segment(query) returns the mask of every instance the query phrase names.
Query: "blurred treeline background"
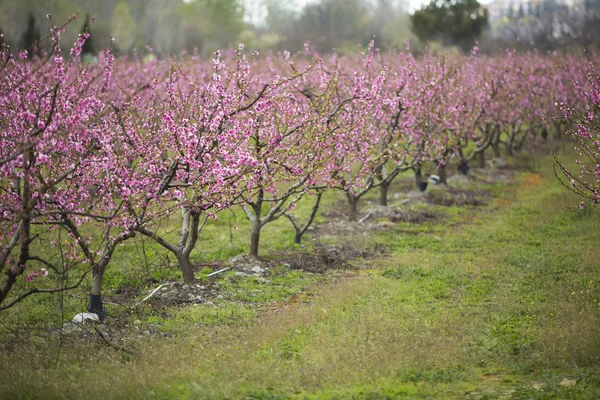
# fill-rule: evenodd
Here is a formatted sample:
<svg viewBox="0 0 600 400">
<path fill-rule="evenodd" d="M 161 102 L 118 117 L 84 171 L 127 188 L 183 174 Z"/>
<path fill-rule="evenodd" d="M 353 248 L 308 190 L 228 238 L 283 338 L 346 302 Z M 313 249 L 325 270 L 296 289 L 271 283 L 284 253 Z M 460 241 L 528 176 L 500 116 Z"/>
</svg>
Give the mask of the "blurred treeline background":
<svg viewBox="0 0 600 400">
<path fill-rule="evenodd" d="M 425 0 L 0 0 L 0 29 L 5 41 L 15 49 L 31 49 L 33 43 L 48 32 L 49 24 L 45 14 L 50 13 L 56 24 L 62 23 L 75 13 L 79 16 L 63 36 L 63 44 L 70 47 L 77 35 L 93 22 L 89 29 L 93 38 L 84 51 L 92 54 L 107 47 L 112 36 L 116 38 L 113 48 L 118 53 L 125 54 L 151 46 L 158 55 L 197 51 L 201 54 L 209 54 L 215 50 L 242 43 L 249 49 L 298 51 L 302 49 L 305 42 L 309 42 L 314 50 L 324 54 L 335 50 L 343 55 L 363 50 L 373 37 L 381 50 L 404 49 L 404 39 L 410 39 L 412 51 L 421 51 L 426 44 L 438 51 L 468 51 L 477 40 L 480 51 L 489 52 L 505 47 L 520 47 L 547 50 L 597 47 L 600 42 L 600 0 L 493 0 L 481 5 L 477 0 L 434 0 L 427 4 Z"/>
</svg>

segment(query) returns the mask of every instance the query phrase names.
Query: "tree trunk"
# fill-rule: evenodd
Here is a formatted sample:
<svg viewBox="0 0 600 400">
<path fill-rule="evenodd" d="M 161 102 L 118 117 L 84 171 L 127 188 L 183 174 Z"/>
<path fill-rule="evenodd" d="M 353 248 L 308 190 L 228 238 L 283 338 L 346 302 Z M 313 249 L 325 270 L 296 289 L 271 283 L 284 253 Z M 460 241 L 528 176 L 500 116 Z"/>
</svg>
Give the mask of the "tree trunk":
<svg viewBox="0 0 600 400">
<path fill-rule="evenodd" d="M 447 177 L 446 168 L 446 164 L 438 164 L 437 171 L 440 179 L 439 183 L 442 184 L 447 184 Z"/>
<path fill-rule="evenodd" d="M 178 245 L 172 244 L 155 232 L 149 230 L 143 226 L 137 226 L 136 230 L 146 236 L 151 238 L 170 252 L 177 258 L 179 267 L 182 272 L 184 282 L 187 284 L 194 282 L 195 278 L 193 267 L 190 259 L 190 255 L 194 248 L 198 238 L 199 222 L 199 214 L 189 212 L 183 209 L 182 227 L 180 231 L 180 236 Z"/>
<path fill-rule="evenodd" d="M 251 241 L 250 244 L 250 255 L 257 257 L 258 255 L 260 237 L 261 225 L 260 221 L 260 217 L 258 214 L 255 221 L 252 221 Z"/>
<path fill-rule="evenodd" d="M 5 281 L 1 291 L 0 292 L 0 305 L 5 300 L 8 295 L 8 294 L 16 282 L 17 275 L 18 274 L 12 271 L 8 271 L 7 273 L 7 277 Z"/>
<path fill-rule="evenodd" d="M 184 283 L 189 284 L 195 282 L 195 276 L 192 263 L 191 264 L 190 255 L 197 242 L 199 225 L 200 214 L 192 211 L 186 208 L 182 208 L 182 224 L 180 232 L 180 236 L 178 245 L 174 253 L 178 261 L 180 269 L 182 272 Z"/>
<path fill-rule="evenodd" d="M 483 150 L 479 152 L 477 156 L 478 156 L 479 167 L 481 168 L 485 168 L 485 151 Z"/>
<path fill-rule="evenodd" d="M 491 145 L 493 150 L 494 158 L 501 158 L 500 143 L 500 132 L 498 127 L 496 127 L 495 129 L 494 127 L 493 137 L 491 141 Z"/>
<path fill-rule="evenodd" d="M 96 265 L 92 270 L 92 285 L 91 294 L 96 295 L 102 295 L 102 290 L 103 278 L 106 268 L 106 267 L 102 265 Z"/>
<path fill-rule="evenodd" d="M 390 184 L 389 182 L 383 181 L 382 182 L 380 186 L 380 191 L 379 204 L 382 206 L 387 206 L 388 204 L 388 192 Z"/>
<path fill-rule="evenodd" d="M 514 142 L 516 135 L 516 133 L 512 132 L 511 131 L 511 135 L 506 144 L 507 153 L 509 157 L 512 157 L 513 156 L 513 152 Z"/>
<path fill-rule="evenodd" d="M 349 221 L 356 221 L 358 217 L 358 211 L 357 207 L 358 199 L 353 195 L 349 193 L 346 193 L 349 205 Z"/>
<path fill-rule="evenodd" d="M 301 244 L 302 237 L 304 232 L 296 230 L 298 231 L 295 232 L 294 243 L 297 244 Z"/>
<path fill-rule="evenodd" d="M 428 185 L 428 180 L 423 177 L 421 168 L 420 166 L 414 169 L 415 177 L 415 181 L 416 185 L 420 192 L 424 192 L 426 189 Z"/>
<path fill-rule="evenodd" d="M 101 321 L 105 319 L 108 313 L 105 307 L 103 306 L 102 295 L 103 277 L 108 263 L 101 263 L 95 265 L 92 270 L 92 287 L 90 295 L 90 301 L 87 307 L 87 311 L 91 313 L 96 314 Z"/>
<path fill-rule="evenodd" d="M 192 263 L 190 259 L 190 255 L 183 252 L 180 254 L 176 254 L 179 265 L 183 276 L 183 280 L 185 284 L 192 284 L 195 280 L 195 275 Z"/>
<path fill-rule="evenodd" d="M 308 229 L 314 220 L 314 219 L 319 208 L 320 203 L 323 193 L 319 192 L 310 214 L 306 222 L 303 226 L 300 226 L 296 219 L 288 213 L 283 214 L 289 219 L 293 226 L 295 231 L 294 244 L 301 244 L 302 236 Z"/>
<path fill-rule="evenodd" d="M 527 132 L 523 133 L 523 134 L 515 147 L 518 152 L 520 152 L 524 147 L 525 142 L 528 136 L 529 136 Z"/>
<path fill-rule="evenodd" d="M 420 167 L 419 167 L 414 170 L 415 176 L 415 182 L 418 183 L 422 182 L 423 180 L 422 171 Z"/>
<path fill-rule="evenodd" d="M 24 192 L 24 197 L 27 196 L 23 202 L 22 211 L 24 215 L 19 233 L 19 242 L 20 252 L 17 265 L 9 270 L 7 273 L 7 277 L 2 292 L 2 301 L 7 297 L 8 293 L 16 282 L 17 276 L 22 274 L 25 270 L 26 265 L 29 260 L 30 254 L 31 232 L 31 228 L 29 210 L 30 191 L 28 181 L 29 180 L 25 179 Z"/>
<path fill-rule="evenodd" d="M 492 143 L 492 147 L 495 159 L 496 158 L 501 158 L 501 154 L 500 147 L 499 143 L 496 141 Z"/>
<path fill-rule="evenodd" d="M 31 228 L 30 202 L 32 198 L 29 182 L 29 179 L 27 174 L 34 159 L 34 153 L 32 148 L 24 154 L 25 156 L 26 174 L 23 179 L 23 188 L 21 213 L 22 222 L 18 232 L 18 243 L 20 252 L 17 264 L 5 272 L 7 277 L 0 293 L 0 304 L 4 301 L 16 282 L 18 276 L 24 273 L 26 265 L 30 258 Z M 1 265 L 0 272 L 6 265 Z M 8 250 L 10 255 L 10 250 Z"/>
</svg>

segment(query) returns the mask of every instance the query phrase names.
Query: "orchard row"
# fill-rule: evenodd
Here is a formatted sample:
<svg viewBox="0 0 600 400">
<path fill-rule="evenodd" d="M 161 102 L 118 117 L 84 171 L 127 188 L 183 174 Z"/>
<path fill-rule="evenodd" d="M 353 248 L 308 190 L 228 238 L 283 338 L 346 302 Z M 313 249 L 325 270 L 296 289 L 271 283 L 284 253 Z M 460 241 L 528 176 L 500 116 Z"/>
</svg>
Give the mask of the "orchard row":
<svg viewBox="0 0 600 400">
<path fill-rule="evenodd" d="M 600 172 L 598 134 L 598 81 L 593 62 L 583 56 L 529 53 L 520 55 L 511 50 L 490 58 L 472 53 L 462 57 L 448 57 L 427 53 L 415 59 L 410 52 L 381 53 L 371 45 L 365 53 L 355 57 L 319 56 L 307 46 L 300 54 L 248 54 L 241 45 L 206 62 L 195 56 L 163 61 L 151 56 L 115 59 L 109 49 L 101 53 L 97 64 L 83 64 L 80 54 L 87 35 L 81 35 L 67 55 L 58 46 L 61 28 L 54 28 L 48 39 L 57 45 L 50 53 L 31 59 L 27 53 L 14 54 L 4 46 L 0 55 L 0 269 L 6 277 L 0 290 L 0 311 L 33 293 L 68 290 L 92 275 L 92 311 L 101 313 L 100 297 L 104 273 L 118 244 L 140 234 L 156 241 L 177 258 L 186 283 L 195 279 L 190 254 L 197 243 L 203 219 L 233 206 L 242 207 L 252 226 L 250 254 L 258 255 L 261 228 L 288 213 L 303 196 L 313 196 L 315 207 L 306 222 L 290 217 L 298 243 L 315 216 L 324 190 L 342 190 L 348 201 L 350 219 L 356 219 L 358 199 L 378 187 L 381 205 L 386 205 L 389 185 L 403 171 L 414 170 L 417 184 L 427 179 L 420 170 L 425 163 L 435 164 L 441 183 L 445 182 L 447 165 L 456 165 L 464 174 L 473 161 L 484 164 L 487 152 L 499 158 L 501 145 L 509 155 L 529 141 L 567 130 L 595 163 L 581 162 L 582 170 L 568 175 L 567 185 L 597 204 Z M 18 279 L 34 280 L 48 271 L 60 275 L 77 269 L 78 281 L 67 287 L 50 288 L 44 285 L 9 296 Z M 178 241 L 169 241 L 158 229 L 160 222 L 174 214 L 182 216 Z M 45 256 L 41 249 L 54 248 L 60 257 Z"/>
</svg>

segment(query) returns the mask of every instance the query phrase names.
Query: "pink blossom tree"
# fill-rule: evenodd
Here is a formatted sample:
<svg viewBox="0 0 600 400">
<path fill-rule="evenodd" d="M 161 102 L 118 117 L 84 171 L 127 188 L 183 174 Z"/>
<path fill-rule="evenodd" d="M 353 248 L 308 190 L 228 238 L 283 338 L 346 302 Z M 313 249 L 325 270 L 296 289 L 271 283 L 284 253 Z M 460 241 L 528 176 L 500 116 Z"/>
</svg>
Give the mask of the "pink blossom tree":
<svg viewBox="0 0 600 400">
<path fill-rule="evenodd" d="M 53 44 L 51 51 L 29 62 L 22 62 L 29 57 L 24 52 L 20 56 L 21 60 L 14 58 L 6 46 L 1 51 L 2 66 L 0 119 L 2 123 L 1 133 L 0 168 L 3 183 L 0 193 L 0 241 L 2 245 L 0 268 L 7 275 L 0 293 L 0 303 L 4 301 L 20 276 L 25 275 L 27 282 L 44 275 L 49 270 L 61 278 L 73 270 L 79 273 L 77 283 L 52 288 L 42 285 L 26 290 L 0 307 L 5 310 L 33 293 L 49 293 L 67 290 L 79 286 L 88 274 L 109 260 L 117 244 L 134 235 L 124 230 L 110 240 L 106 234 L 98 249 L 92 249 L 91 239 L 80 234 L 78 228 L 93 218 L 105 225 L 116 213 L 103 213 L 89 208 L 93 187 L 89 185 L 88 172 L 103 135 L 103 127 L 99 122 L 106 112 L 105 91 L 94 83 L 110 74 L 110 59 L 107 65 L 89 69 L 82 66 L 78 57 L 87 35 L 80 35 L 71 51 L 71 59 L 66 61 L 57 44 L 66 24 L 60 27 L 54 26 L 48 38 Z M 47 255 L 42 248 L 49 245 L 60 249 L 58 258 Z M 44 269 L 44 273 L 39 273 L 40 266 Z"/>
<path fill-rule="evenodd" d="M 332 156 L 331 146 L 333 137 L 328 137 L 327 120 L 333 117 L 327 114 L 325 104 L 330 102 L 331 95 L 335 89 L 335 81 L 317 72 L 321 60 L 316 60 L 306 65 L 297 67 L 292 64 L 280 66 L 273 82 L 269 84 L 270 75 L 258 77 L 262 85 L 270 85 L 266 97 L 258 101 L 256 123 L 247 146 L 258 163 L 251 173 L 254 180 L 252 188 L 241 195 L 240 204 L 252 227 L 250 241 L 250 255 L 258 256 L 261 230 L 264 226 L 282 217 L 296 206 L 297 202 L 312 189 L 321 189 L 327 184 L 322 180 L 326 173 L 327 159 Z M 291 220 L 296 228 L 296 241 L 299 241 L 304 229 L 298 225 L 292 216 Z M 309 90 L 305 85 L 310 86 L 313 79 L 322 90 L 319 94 Z M 271 69 L 276 67 L 271 62 Z"/>
<path fill-rule="evenodd" d="M 584 80 L 574 82 L 580 95 L 572 98 L 578 102 L 560 102 L 555 99 L 555 103 L 563 113 L 562 120 L 566 127 L 566 132 L 576 144 L 576 148 L 582 158 L 576 161 L 580 170 L 574 171 L 560 161 L 558 157 L 554 155 L 555 162 L 554 166 L 556 176 L 564 186 L 582 198 L 579 208 L 584 208 L 586 202 L 595 205 L 600 204 L 600 124 L 599 120 L 600 112 L 600 75 L 596 63 L 591 61 L 580 70 L 584 71 Z"/>
<path fill-rule="evenodd" d="M 161 180 L 153 179 L 137 192 L 144 198 L 131 202 L 131 213 L 135 219 L 135 230 L 151 238 L 176 256 L 183 274 L 184 282 L 189 283 L 195 279 L 190 255 L 198 240 L 198 234 L 202 226 L 201 215 L 215 216 L 217 212 L 232 205 L 242 192 L 254 190 L 255 178 L 248 174 L 257 167 L 257 161 L 249 149 L 249 141 L 258 122 L 254 110 L 261 107 L 261 100 L 269 94 L 269 86 L 265 85 L 257 90 L 250 64 L 241 61 L 241 54 L 227 65 L 217 51 L 211 69 L 199 68 L 194 59 L 190 65 L 173 65 L 169 79 L 164 83 L 164 94 L 155 94 L 144 116 L 144 121 L 135 121 L 137 114 L 131 116 L 140 136 L 135 142 L 139 144 L 136 157 L 141 161 L 138 169 L 143 176 L 134 178 L 133 182 L 142 182 L 146 171 L 156 171 L 155 177 L 162 176 Z M 161 216 L 166 218 L 177 208 L 181 213 L 181 227 L 177 243 L 171 242 L 157 230 Z M 152 148 L 147 147 L 149 140 L 153 143 Z"/>
</svg>

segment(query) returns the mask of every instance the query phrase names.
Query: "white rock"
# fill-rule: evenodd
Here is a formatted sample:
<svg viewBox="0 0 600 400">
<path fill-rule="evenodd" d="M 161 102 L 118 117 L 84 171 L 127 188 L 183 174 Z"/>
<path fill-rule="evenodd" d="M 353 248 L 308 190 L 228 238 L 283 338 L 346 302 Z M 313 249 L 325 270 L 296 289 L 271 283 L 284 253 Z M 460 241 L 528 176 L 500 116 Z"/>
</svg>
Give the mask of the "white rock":
<svg viewBox="0 0 600 400">
<path fill-rule="evenodd" d="M 76 315 L 75 316 L 72 321 L 74 323 L 82 323 L 88 321 L 96 322 L 100 322 L 97 314 L 89 313 L 80 313 Z"/>
<path fill-rule="evenodd" d="M 263 273 L 265 270 L 262 268 L 258 266 L 254 266 L 251 270 L 252 272 L 257 273 Z"/>
<path fill-rule="evenodd" d="M 440 177 L 437 175 L 436 175 L 433 174 L 428 177 L 428 181 L 431 183 L 437 184 L 440 183 Z"/>
</svg>

